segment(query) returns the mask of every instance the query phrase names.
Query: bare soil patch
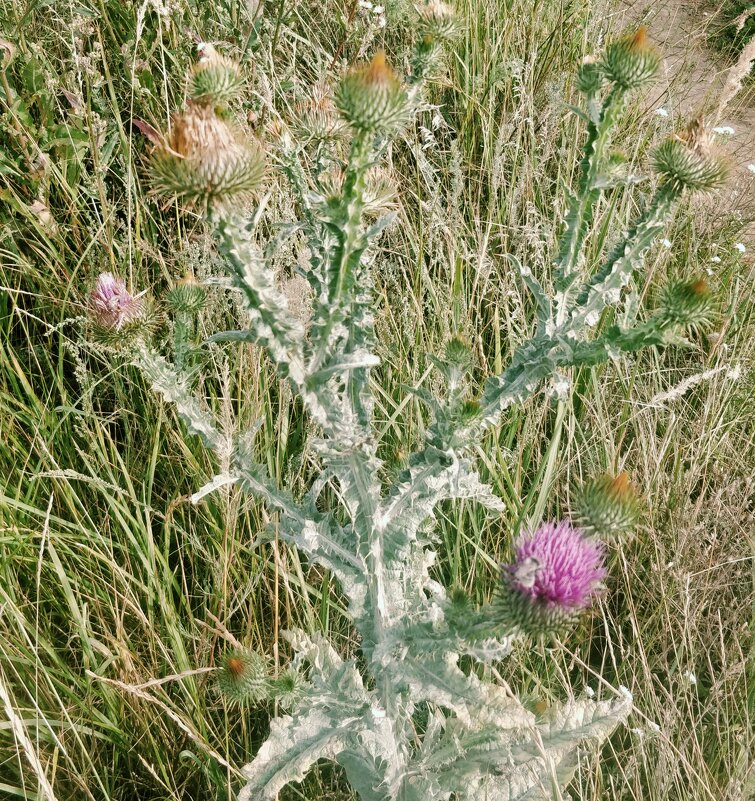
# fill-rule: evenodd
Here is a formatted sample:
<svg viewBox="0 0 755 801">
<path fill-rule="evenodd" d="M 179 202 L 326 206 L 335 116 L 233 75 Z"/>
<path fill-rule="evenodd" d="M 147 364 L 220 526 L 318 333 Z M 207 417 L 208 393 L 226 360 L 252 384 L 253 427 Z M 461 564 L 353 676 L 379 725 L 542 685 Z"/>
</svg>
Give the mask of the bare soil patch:
<svg viewBox="0 0 755 801">
<path fill-rule="evenodd" d="M 663 57 L 660 78 L 648 100 L 652 107 L 665 109 L 679 127 L 692 118 L 704 113 L 707 125 L 723 128 L 734 128 L 734 134 L 716 136 L 716 147 L 723 153 L 729 168 L 728 182 L 717 194 L 716 202 L 722 210 L 739 212 L 746 224 L 746 234 L 751 246 L 755 244 L 755 175 L 749 167 L 755 163 L 755 90 L 752 86 L 741 91 L 725 109 L 718 111 L 719 101 L 731 67 L 707 45 L 711 26 L 717 24 L 720 14 L 720 5 L 682 0 L 663 0 L 653 3 L 642 0 L 621 0 L 613 21 L 617 29 L 642 24 L 647 26 L 649 36 Z"/>
</svg>

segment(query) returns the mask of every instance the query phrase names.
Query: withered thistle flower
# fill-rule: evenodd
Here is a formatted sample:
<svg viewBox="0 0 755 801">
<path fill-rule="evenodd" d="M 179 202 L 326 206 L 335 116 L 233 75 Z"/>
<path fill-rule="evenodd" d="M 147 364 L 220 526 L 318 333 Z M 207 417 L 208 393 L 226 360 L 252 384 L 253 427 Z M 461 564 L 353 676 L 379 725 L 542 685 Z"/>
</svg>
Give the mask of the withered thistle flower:
<svg viewBox="0 0 755 801">
<path fill-rule="evenodd" d="M 125 283 L 122 279 L 117 278 L 109 272 L 99 274 L 96 284 L 89 297 L 88 303 L 93 320 L 103 331 L 119 332 L 132 324 L 137 324 L 143 321 L 145 310 L 144 292 L 134 295 L 127 290 Z"/>
<path fill-rule="evenodd" d="M 319 141 L 329 141 L 341 138 L 347 130 L 347 125 L 338 114 L 331 91 L 323 84 L 319 84 L 312 88 L 310 96 L 295 107 L 295 117 L 293 123 L 294 131 L 304 139 Z"/>
<path fill-rule="evenodd" d="M 502 567 L 502 592 L 498 604 L 503 620 L 507 625 L 519 628 L 528 635 L 536 636 L 556 633 L 572 622 L 581 610 L 587 607 L 602 587 L 602 582 L 606 575 L 603 544 L 597 540 L 588 538 L 568 521 L 543 523 L 535 532 L 523 535 L 516 543 L 514 563 Z"/>
<path fill-rule="evenodd" d="M 174 117 L 172 129 L 167 146 L 158 151 L 152 165 L 153 183 L 156 191 L 205 205 L 248 194 L 258 186 L 264 174 L 264 160 L 259 147 L 243 137 L 241 133 L 218 115 L 211 106 L 191 101 L 188 105 L 186 111 Z"/>
<path fill-rule="evenodd" d="M 406 121 L 408 113 L 408 97 L 395 73 L 388 65 L 383 51 L 378 51 L 370 63 L 358 67 L 352 70 L 343 78 L 336 91 L 335 102 L 345 119 L 354 129 L 379 135 L 386 135 L 394 131 Z"/>
<path fill-rule="evenodd" d="M 459 29 L 458 19 L 453 8 L 440 0 L 423 0 L 425 1 L 415 6 L 420 19 L 420 31 L 421 36 L 428 35 L 434 40 L 446 40 L 452 38 Z"/>
<path fill-rule="evenodd" d="M 689 124 L 687 128 L 662 143 L 653 154 L 653 165 L 656 172 L 667 182 L 671 183 L 674 188 L 680 191 L 686 188 L 696 191 L 713 189 L 725 179 L 726 172 L 722 164 L 712 156 L 710 138 L 702 117 L 698 117 Z"/>
</svg>

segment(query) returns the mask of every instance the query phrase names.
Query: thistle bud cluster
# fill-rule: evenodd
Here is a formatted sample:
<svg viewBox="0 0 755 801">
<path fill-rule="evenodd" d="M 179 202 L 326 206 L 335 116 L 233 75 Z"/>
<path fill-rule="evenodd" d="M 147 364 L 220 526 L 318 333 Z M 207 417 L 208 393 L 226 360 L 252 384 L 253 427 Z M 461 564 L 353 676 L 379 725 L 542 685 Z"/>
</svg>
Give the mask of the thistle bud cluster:
<svg viewBox="0 0 755 801">
<path fill-rule="evenodd" d="M 378 51 L 370 63 L 354 68 L 343 78 L 336 91 L 335 98 L 336 105 L 346 121 L 354 130 L 381 136 L 385 136 L 395 131 L 408 120 L 409 108 L 408 96 L 401 83 L 393 71 L 388 65 L 383 51 Z"/>
<path fill-rule="evenodd" d="M 173 117 L 171 131 L 164 146 L 158 150 L 152 164 L 153 185 L 156 191 L 204 206 L 245 195 L 255 189 L 264 175 L 264 160 L 259 147 L 251 141 L 235 126 L 217 112 L 238 93 L 241 82 L 238 66 L 230 60 L 217 54 L 210 45 L 205 45 L 190 81 L 190 99 L 185 110 Z"/>
</svg>

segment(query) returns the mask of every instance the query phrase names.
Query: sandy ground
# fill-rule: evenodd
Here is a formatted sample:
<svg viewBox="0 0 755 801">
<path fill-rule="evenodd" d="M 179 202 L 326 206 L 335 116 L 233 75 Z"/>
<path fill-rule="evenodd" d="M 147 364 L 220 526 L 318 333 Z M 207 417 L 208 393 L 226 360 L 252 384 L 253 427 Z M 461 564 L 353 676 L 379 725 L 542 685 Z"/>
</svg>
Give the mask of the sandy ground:
<svg viewBox="0 0 755 801">
<path fill-rule="evenodd" d="M 647 27 L 649 36 L 663 57 L 660 78 L 647 101 L 654 107 L 668 110 L 671 119 L 679 126 L 703 113 L 707 124 L 718 127 L 728 126 L 734 129 L 734 135 L 718 135 L 715 145 L 723 153 L 729 169 L 728 183 L 717 194 L 715 200 L 722 208 L 739 211 L 747 223 L 745 232 L 752 252 L 755 248 L 755 174 L 748 168 L 755 163 L 755 90 L 751 87 L 740 92 L 722 113 L 717 114 L 720 96 L 728 76 L 728 66 L 706 44 L 709 28 L 716 20 L 716 4 L 679 0 L 621 0 L 613 22 L 614 30 L 643 24 Z"/>
</svg>

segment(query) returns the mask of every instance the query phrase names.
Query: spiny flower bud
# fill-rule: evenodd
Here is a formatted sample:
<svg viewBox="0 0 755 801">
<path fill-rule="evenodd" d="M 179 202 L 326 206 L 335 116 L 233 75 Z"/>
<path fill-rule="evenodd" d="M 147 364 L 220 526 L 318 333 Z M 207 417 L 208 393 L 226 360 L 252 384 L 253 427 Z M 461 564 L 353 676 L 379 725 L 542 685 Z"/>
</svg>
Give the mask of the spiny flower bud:
<svg viewBox="0 0 755 801">
<path fill-rule="evenodd" d="M 713 306 L 710 290 L 704 278 L 673 283 L 666 288 L 663 294 L 661 305 L 661 315 L 666 324 L 683 326 L 689 328 L 703 328 L 710 324 L 712 316 Z"/>
<path fill-rule="evenodd" d="M 148 304 L 143 292 L 133 296 L 127 289 L 124 281 L 108 271 L 99 275 L 96 284 L 89 297 L 88 304 L 91 315 L 100 335 L 106 339 L 121 340 L 126 336 L 149 327 Z"/>
<path fill-rule="evenodd" d="M 394 131 L 407 120 L 408 112 L 408 97 L 391 68 L 387 65 L 384 52 L 379 50 L 370 63 L 353 69 L 343 79 L 337 89 L 335 99 L 338 108 L 348 123 L 357 130 L 380 135 L 386 135 Z"/>
<path fill-rule="evenodd" d="M 606 573 L 604 565 L 604 547 L 601 542 L 586 537 L 568 521 L 544 523 L 533 533 L 523 535 L 516 543 L 514 563 L 502 567 L 502 591 L 495 604 L 502 623 L 510 627 L 517 628 L 530 636 L 545 636 L 557 633 L 570 625 L 601 589 Z"/>
<path fill-rule="evenodd" d="M 640 27 L 634 34 L 626 36 L 608 45 L 600 65 L 605 76 L 620 87 L 629 90 L 637 88 L 650 81 L 656 74 L 659 64 L 658 54 L 648 45 L 645 27 Z"/>
<path fill-rule="evenodd" d="M 725 170 L 719 161 L 711 157 L 710 138 L 705 128 L 703 118 L 697 118 L 683 131 L 662 143 L 653 153 L 653 165 L 656 172 L 680 191 L 687 187 L 694 191 L 712 189 L 719 185 L 725 177 Z"/>
<path fill-rule="evenodd" d="M 242 703 L 246 701 L 255 702 L 265 699 L 269 693 L 269 686 L 267 668 L 264 658 L 253 650 L 237 649 L 227 654 L 224 658 L 219 672 L 217 676 L 217 685 L 220 690 L 231 702 Z"/>
<path fill-rule="evenodd" d="M 204 288 L 196 279 L 193 275 L 187 274 L 185 277 L 178 281 L 174 287 L 167 293 L 166 300 L 167 305 L 172 311 L 181 313 L 194 314 L 198 313 L 204 307 L 206 300 L 206 292 Z"/>
<path fill-rule="evenodd" d="M 305 693 L 305 682 L 302 676 L 293 668 L 289 667 L 286 671 L 277 678 L 272 680 L 270 684 L 270 693 L 278 702 L 283 710 L 288 711 L 295 709 L 303 698 Z"/>
<path fill-rule="evenodd" d="M 459 29 L 458 19 L 453 8 L 440 0 L 424 0 L 416 9 L 420 18 L 420 33 L 423 37 L 428 36 L 433 40 L 447 40 L 453 37 Z"/>
<path fill-rule="evenodd" d="M 241 75 L 239 65 L 231 59 L 218 53 L 210 43 L 202 43 L 198 45 L 199 61 L 193 66 L 190 78 L 189 95 L 195 102 L 216 107 L 226 106 L 231 100 L 237 96 L 243 84 L 243 79 Z"/>
<path fill-rule="evenodd" d="M 190 102 L 185 112 L 174 117 L 168 146 L 159 150 L 152 165 L 154 187 L 158 192 L 174 195 L 187 201 L 205 204 L 247 194 L 258 185 L 264 174 L 264 162 L 260 149 L 249 141 L 216 114 L 213 108 L 207 105 Z"/>
<path fill-rule="evenodd" d="M 573 515 L 574 520 L 586 534 L 617 538 L 629 531 L 636 523 L 639 512 L 637 495 L 625 471 L 616 476 L 602 475 L 588 482 L 575 493 L 575 505 Z"/>
<path fill-rule="evenodd" d="M 473 360 L 471 347 L 470 343 L 460 336 L 454 336 L 447 344 L 445 350 L 445 358 L 450 364 L 455 365 L 464 370 L 465 372 L 471 369 Z"/>
<path fill-rule="evenodd" d="M 579 68 L 577 74 L 577 87 L 580 92 L 587 95 L 595 95 L 601 88 L 605 78 L 601 65 L 597 61 L 594 56 L 586 56 Z"/>
</svg>

